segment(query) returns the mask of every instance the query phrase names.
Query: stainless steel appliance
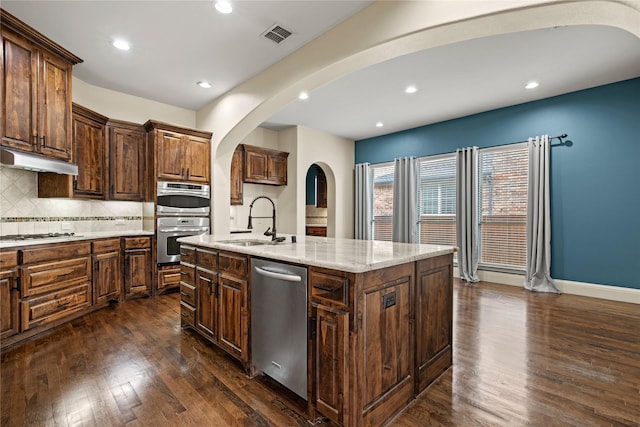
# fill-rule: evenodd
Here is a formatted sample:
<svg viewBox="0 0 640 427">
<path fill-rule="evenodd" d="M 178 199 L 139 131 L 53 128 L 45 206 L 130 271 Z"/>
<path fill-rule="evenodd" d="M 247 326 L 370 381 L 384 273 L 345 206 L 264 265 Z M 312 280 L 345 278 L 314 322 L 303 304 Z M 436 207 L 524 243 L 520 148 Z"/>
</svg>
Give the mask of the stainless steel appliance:
<svg viewBox="0 0 640 427">
<path fill-rule="evenodd" d="M 252 272 L 251 281 L 251 334 L 252 364 L 254 368 L 264 373 L 282 384 L 307 401 L 307 268 L 290 265 L 256 258 L 252 258 L 251 263 Z"/>
<path fill-rule="evenodd" d="M 0 235 L 0 241 L 18 241 L 27 240 L 46 239 L 50 239 L 70 237 L 82 237 L 82 235 L 77 235 L 73 232 L 59 233 L 47 233 L 27 234 L 5 235 Z"/>
<path fill-rule="evenodd" d="M 210 210 L 210 189 L 209 185 L 175 182 L 161 181 L 157 183 L 157 192 L 156 211 L 158 216 L 165 216 L 169 215 L 176 216 L 199 216 L 208 217 Z"/>
<path fill-rule="evenodd" d="M 204 217 L 159 217 L 157 220 L 157 263 L 161 264 L 176 263 L 180 261 L 180 245 L 176 240 L 181 237 L 203 234 L 209 233 L 209 219 Z"/>
</svg>

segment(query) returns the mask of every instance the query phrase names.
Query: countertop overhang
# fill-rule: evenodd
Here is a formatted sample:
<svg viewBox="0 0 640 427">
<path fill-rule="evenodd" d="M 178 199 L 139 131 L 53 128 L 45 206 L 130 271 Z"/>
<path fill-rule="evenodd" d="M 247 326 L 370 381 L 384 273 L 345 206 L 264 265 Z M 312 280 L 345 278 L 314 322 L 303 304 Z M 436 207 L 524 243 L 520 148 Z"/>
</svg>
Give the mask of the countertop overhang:
<svg viewBox="0 0 640 427">
<path fill-rule="evenodd" d="M 297 236 L 297 243 L 291 243 L 291 235 L 281 235 L 287 239 L 281 243 L 250 246 L 239 246 L 228 241 L 237 240 L 247 240 L 247 235 L 228 234 L 218 235 L 205 235 L 178 238 L 179 243 L 245 254 L 258 257 L 355 273 L 361 273 L 424 259 L 452 253 L 456 251 L 455 246 L 397 243 L 382 241 L 347 239 L 307 236 Z M 271 241 L 268 237 L 252 234 L 250 240 L 260 240 Z"/>
</svg>

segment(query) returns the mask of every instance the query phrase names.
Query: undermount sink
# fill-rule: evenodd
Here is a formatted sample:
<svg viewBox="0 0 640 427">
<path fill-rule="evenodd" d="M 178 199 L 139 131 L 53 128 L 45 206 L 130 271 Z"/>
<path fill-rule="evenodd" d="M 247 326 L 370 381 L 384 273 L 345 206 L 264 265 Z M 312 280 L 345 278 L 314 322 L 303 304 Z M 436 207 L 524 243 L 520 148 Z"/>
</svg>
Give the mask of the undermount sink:
<svg viewBox="0 0 640 427">
<path fill-rule="evenodd" d="M 239 246 L 251 246 L 268 245 L 273 244 L 273 242 L 268 240 L 246 239 L 239 239 L 235 240 L 222 240 L 217 242 L 222 243 L 229 244 Z"/>
</svg>

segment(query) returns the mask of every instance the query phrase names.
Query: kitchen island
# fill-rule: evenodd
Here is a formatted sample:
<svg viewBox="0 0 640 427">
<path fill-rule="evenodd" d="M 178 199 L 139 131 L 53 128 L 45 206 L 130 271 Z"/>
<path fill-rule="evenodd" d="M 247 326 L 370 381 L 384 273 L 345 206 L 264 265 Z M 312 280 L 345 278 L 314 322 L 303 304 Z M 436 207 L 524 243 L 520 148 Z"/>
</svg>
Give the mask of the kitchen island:
<svg viewBox="0 0 640 427">
<path fill-rule="evenodd" d="M 383 425 L 402 409 L 452 364 L 452 261 L 453 247 L 299 236 L 295 244 L 288 235 L 286 242 L 273 244 L 260 235 L 201 235 L 181 238 L 182 281 L 181 285 L 183 326 L 191 328 L 240 360 L 250 375 L 258 374 L 251 365 L 251 259 L 255 257 L 307 267 L 308 317 L 307 365 L 308 379 L 307 402 L 310 417 L 324 416 L 343 426 Z"/>
</svg>

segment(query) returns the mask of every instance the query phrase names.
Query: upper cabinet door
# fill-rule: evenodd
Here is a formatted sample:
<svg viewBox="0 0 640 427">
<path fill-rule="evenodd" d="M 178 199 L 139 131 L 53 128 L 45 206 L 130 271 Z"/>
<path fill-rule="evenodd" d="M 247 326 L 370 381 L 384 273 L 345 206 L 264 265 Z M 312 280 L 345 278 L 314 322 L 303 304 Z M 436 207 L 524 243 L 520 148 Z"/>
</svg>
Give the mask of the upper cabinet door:
<svg viewBox="0 0 640 427">
<path fill-rule="evenodd" d="M 162 131 L 157 131 L 156 146 L 157 178 L 167 180 L 183 180 L 186 175 L 186 170 L 184 166 L 184 147 L 182 135 L 170 132 Z"/>
<path fill-rule="evenodd" d="M 205 183 L 205 184 L 209 182 L 210 172 L 210 141 L 206 139 L 193 136 L 185 135 L 184 139 L 186 146 L 186 155 L 183 160 L 186 171 L 185 179 L 188 181 Z"/>
<path fill-rule="evenodd" d="M 135 130 L 109 125 L 109 152 L 110 186 L 109 199 L 114 200 L 143 201 L 146 190 L 144 173 L 146 169 L 145 154 L 145 141 L 146 135 L 143 129 Z"/>
<path fill-rule="evenodd" d="M 69 160 L 71 156 L 71 80 L 72 68 L 70 64 L 44 52 L 41 57 L 39 72 L 41 77 L 38 111 L 40 120 L 39 139 L 40 152 L 46 156 Z"/>
<path fill-rule="evenodd" d="M 267 172 L 268 165 L 266 152 L 259 150 L 250 149 L 245 146 L 244 180 L 246 182 L 263 183 L 268 181 Z"/>
<path fill-rule="evenodd" d="M 78 173 L 76 180 L 74 191 L 74 196 L 80 196 L 104 199 L 106 198 L 106 148 L 105 127 L 104 123 L 97 122 L 82 116 L 74 114 L 73 121 L 74 147 L 74 160 L 78 165 Z"/>
<path fill-rule="evenodd" d="M 0 122 L 2 137 L 2 145 L 12 147 L 24 151 L 35 151 L 36 145 L 36 122 L 37 62 L 38 51 L 29 42 L 8 32 L 2 31 L 2 58 L 1 69 L 2 81 L 0 87 L 0 97 L 3 103 Z"/>
<path fill-rule="evenodd" d="M 287 185 L 287 156 L 283 154 L 277 153 L 279 154 L 268 154 L 268 180 L 272 183 L 276 185 Z"/>
</svg>

